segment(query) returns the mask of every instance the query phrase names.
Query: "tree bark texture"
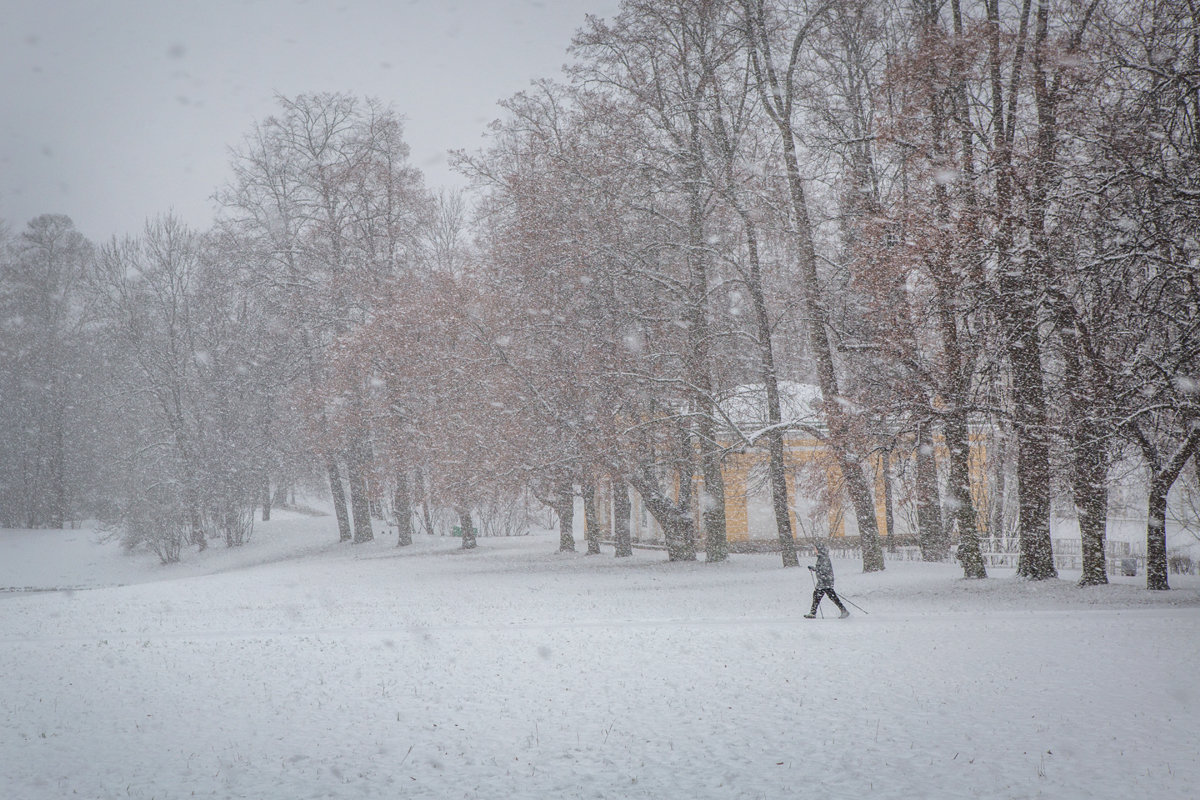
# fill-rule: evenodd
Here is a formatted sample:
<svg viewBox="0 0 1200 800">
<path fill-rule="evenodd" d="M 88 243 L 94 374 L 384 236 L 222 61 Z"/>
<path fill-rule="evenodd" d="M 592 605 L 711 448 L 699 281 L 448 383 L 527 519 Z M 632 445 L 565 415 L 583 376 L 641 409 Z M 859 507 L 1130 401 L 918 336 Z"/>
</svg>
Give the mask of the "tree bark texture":
<svg viewBox="0 0 1200 800">
<path fill-rule="evenodd" d="M 597 555 L 601 553 L 600 543 L 601 539 L 601 533 L 596 504 L 596 492 L 594 483 L 588 481 L 581 486 L 585 521 L 585 536 L 587 547 L 586 555 Z"/>
<path fill-rule="evenodd" d="M 459 522 L 461 531 L 461 549 L 466 550 L 475 549 L 477 546 L 477 539 L 468 504 L 460 500 L 456 508 L 456 512 L 459 518 Z"/>
<path fill-rule="evenodd" d="M 412 502 L 409 479 L 407 472 L 399 469 L 396 476 L 396 484 L 393 496 L 393 513 L 396 520 L 398 536 L 397 547 L 404 547 L 412 544 L 412 535 L 413 531 L 412 520 Z"/>
<path fill-rule="evenodd" d="M 695 536 L 695 525 L 688 505 L 671 501 L 659 487 L 656 480 L 644 470 L 644 474 L 630 479 L 633 485 L 639 493 L 645 506 L 663 530 L 669 561 L 696 561 Z"/>
<path fill-rule="evenodd" d="M 576 552 L 576 543 L 573 534 L 574 506 L 574 494 L 572 486 L 568 483 L 558 487 L 555 498 L 556 502 L 555 511 L 559 519 L 560 537 L 559 552 Z"/>
<path fill-rule="evenodd" d="M 373 534 L 365 473 L 366 461 L 360 443 L 355 443 L 352 447 L 347 465 L 347 475 L 350 492 L 351 507 L 354 525 L 353 542 L 357 544 L 373 540 Z"/>
<path fill-rule="evenodd" d="M 934 443 L 930 428 L 926 425 L 920 429 L 915 457 L 917 505 L 918 537 L 922 560 L 932 562 L 947 561 L 950 555 L 950 542 L 946 534 L 942 519 L 941 504 Z"/>
<path fill-rule="evenodd" d="M 329 479 L 339 533 L 339 541 L 352 541 L 351 528 L 344 487 L 342 481 L 339 468 L 335 461 L 329 460 L 326 464 L 326 468 Z"/>
<path fill-rule="evenodd" d="M 612 508 L 614 524 L 613 529 L 615 545 L 615 557 L 627 557 L 632 556 L 632 548 L 630 526 L 631 504 L 626 483 L 619 476 L 613 475 L 612 480 L 612 491 L 613 495 Z"/>
</svg>

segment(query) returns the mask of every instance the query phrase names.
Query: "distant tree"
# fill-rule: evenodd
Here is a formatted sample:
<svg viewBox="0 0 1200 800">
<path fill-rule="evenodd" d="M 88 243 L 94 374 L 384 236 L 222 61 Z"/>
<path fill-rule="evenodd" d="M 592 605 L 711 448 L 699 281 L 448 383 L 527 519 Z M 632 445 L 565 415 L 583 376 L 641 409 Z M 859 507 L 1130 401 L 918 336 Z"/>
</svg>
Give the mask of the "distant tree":
<svg viewBox="0 0 1200 800">
<path fill-rule="evenodd" d="M 140 423 L 107 443 L 120 474 L 114 483 L 120 495 L 107 518 L 134 538 L 149 536 L 148 519 L 163 517 L 165 541 L 145 541 L 170 560 L 179 557 L 170 537 L 183 528 L 168 520 L 186 520 L 187 541 L 204 550 L 210 533 L 221 535 L 230 547 L 245 543 L 252 529 L 251 513 L 260 499 L 259 473 L 272 445 L 263 439 L 261 423 L 264 373 L 254 367 L 263 356 L 260 324 L 233 274 L 213 244 L 170 216 L 149 221 L 142 237 L 114 241 L 102 248 L 88 277 L 89 324 L 104 344 L 95 348 L 106 367 L 105 412 L 110 420 L 137 418 Z"/>
<path fill-rule="evenodd" d="M 339 408 L 324 404 L 330 346 L 380 310 L 373 300 L 382 281 L 408 267 L 416 256 L 428 202 L 419 173 L 408 164 L 399 116 L 373 100 L 362 101 L 344 94 L 314 94 L 279 98 L 280 114 L 258 124 L 233 156 L 235 179 L 218 194 L 226 213 L 223 228 L 260 272 L 260 288 L 280 315 L 279 324 L 292 331 L 305 359 L 301 375 L 310 401 L 307 405 L 311 425 L 322 447 L 342 540 L 364 541 L 371 538 L 367 476 L 371 460 L 371 431 L 363 426 L 365 376 L 339 384 Z M 346 504 L 342 472 L 343 463 L 349 480 L 350 506 Z M 334 427 L 330 415 L 340 412 L 340 422 Z M 355 533 L 351 533 L 351 506 L 354 513 Z"/>
<path fill-rule="evenodd" d="M 863 470 L 866 456 L 860 420 L 854 419 L 847 409 L 837 373 L 834 343 L 829 339 L 831 290 L 825 288 L 819 276 L 815 227 L 812 220 L 805 177 L 801 174 L 797 140 L 799 81 L 815 27 L 822 24 L 828 6 L 781 8 L 770 7 L 762 0 L 741 0 L 744 30 L 746 34 L 759 98 L 775 129 L 786 178 L 800 282 L 808 350 L 815 363 L 822 400 L 822 412 L 828 432 L 828 442 L 837 459 L 843 481 L 854 510 L 860 536 L 864 572 L 873 572 L 885 569 L 872 495 Z"/>
<path fill-rule="evenodd" d="M 0 523 L 6 526 L 62 528 L 83 511 L 82 476 L 73 470 L 69 452 L 83 452 L 91 438 L 82 427 L 88 409 L 82 379 L 90 370 L 84 321 L 86 297 L 82 283 L 92 256 L 92 247 L 65 215 L 45 215 L 34 218 L 19 236 L 4 242 L 0 263 L 0 465 Z"/>
</svg>

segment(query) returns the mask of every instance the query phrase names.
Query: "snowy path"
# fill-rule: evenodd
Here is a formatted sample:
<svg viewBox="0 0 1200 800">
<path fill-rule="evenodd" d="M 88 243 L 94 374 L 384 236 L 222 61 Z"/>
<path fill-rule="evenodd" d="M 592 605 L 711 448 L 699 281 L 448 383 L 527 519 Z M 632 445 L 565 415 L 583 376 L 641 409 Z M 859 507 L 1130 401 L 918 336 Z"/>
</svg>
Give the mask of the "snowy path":
<svg viewBox="0 0 1200 800">
<path fill-rule="evenodd" d="M 883 575 L 865 576 L 839 562 L 839 585 L 872 613 L 845 620 L 800 620 L 808 590 L 794 570 L 781 570 L 770 557 L 745 556 L 725 565 L 666 565 L 656 553 L 623 562 L 553 554 L 553 537 L 483 542 L 478 553 L 441 552 L 454 543 L 425 539 L 408 551 L 391 550 L 386 541 L 245 568 L 151 570 L 152 581 L 84 592 L 24 594 L 0 602 L 0 765 L 0 796 L 31 799 L 67 797 L 424 798 L 715 798 L 840 797 L 1124 798 L 1135 792 L 1163 798 L 1191 798 L 1200 784 L 1200 677 L 1200 592 L 1194 583 L 1163 596 L 1122 585 L 1082 593 L 1064 580 L 1032 588 L 1004 578 L 968 585 L 943 565 L 895 564 Z"/>
</svg>

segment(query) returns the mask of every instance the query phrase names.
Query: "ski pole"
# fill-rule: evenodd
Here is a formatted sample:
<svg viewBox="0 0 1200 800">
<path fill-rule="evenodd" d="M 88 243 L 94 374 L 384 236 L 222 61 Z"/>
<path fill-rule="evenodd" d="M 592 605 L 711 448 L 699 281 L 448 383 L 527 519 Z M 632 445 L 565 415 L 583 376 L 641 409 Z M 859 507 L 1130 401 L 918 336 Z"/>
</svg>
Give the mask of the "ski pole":
<svg viewBox="0 0 1200 800">
<path fill-rule="evenodd" d="M 844 600 L 867 616 L 870 613 L 868 612 L 856 603 L 848 598 L 845 594 L 838 595 Z"/>
</svg>

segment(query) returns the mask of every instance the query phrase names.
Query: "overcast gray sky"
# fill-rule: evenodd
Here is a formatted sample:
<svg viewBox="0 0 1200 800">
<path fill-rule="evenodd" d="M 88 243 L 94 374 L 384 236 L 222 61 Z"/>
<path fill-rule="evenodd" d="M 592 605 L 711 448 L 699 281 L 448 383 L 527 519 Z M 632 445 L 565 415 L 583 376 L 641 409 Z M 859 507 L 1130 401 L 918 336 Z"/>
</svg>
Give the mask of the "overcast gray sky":
<svg viewBox="0 0 1200 800">
<path fill-rule="evenodd" d="M 193 227 L 205 227 L 213 216 L 210 194 L 227 178 L 228 147 L 239 143 L 255 122 L 275 112 L 274 95 L 341 90 L 381 99 L 407 118 L 406 138 L 429 186 L 462 184 L 446 167 L 445 150 L 479 147 L 486 124 L 499 115 L 495 102 L 527 87 L 532 78 L 558 76 L 572 35 L 589 13 L 611 18 L 619 0 L 353 0 L 184 0 L 4 0 L 0 30 L 0 217 L 16 232 L 38 213 L 65 213 L 94 241 L 140 231 L 146 218 L 172 209 Z"/>
</svg>

